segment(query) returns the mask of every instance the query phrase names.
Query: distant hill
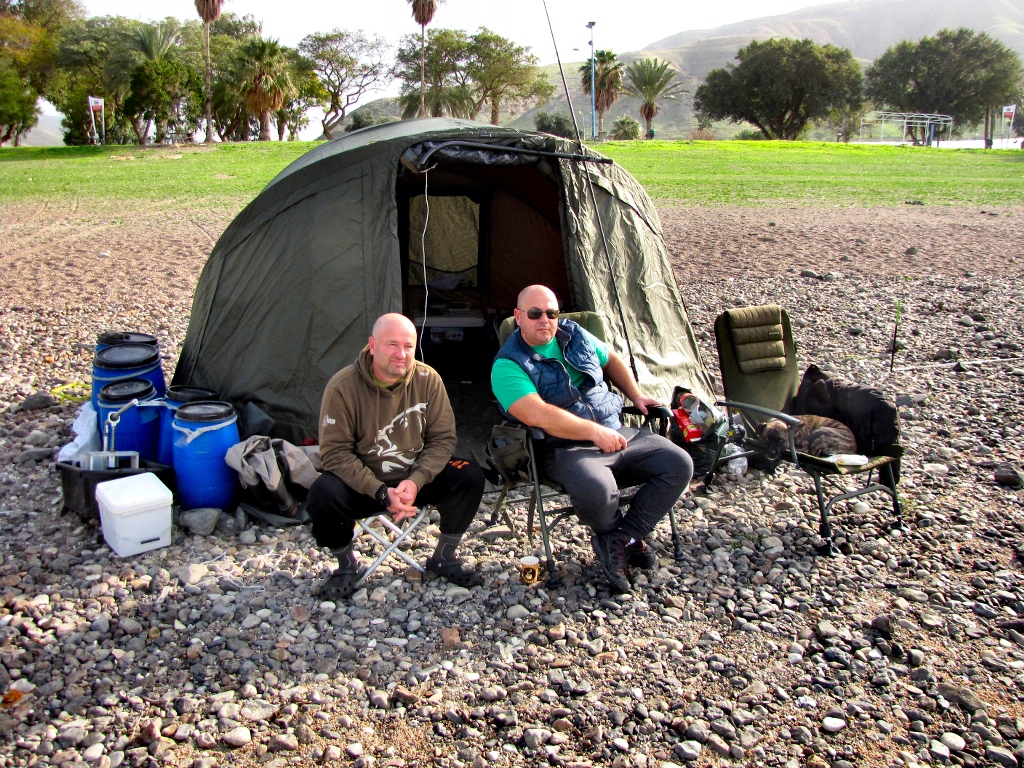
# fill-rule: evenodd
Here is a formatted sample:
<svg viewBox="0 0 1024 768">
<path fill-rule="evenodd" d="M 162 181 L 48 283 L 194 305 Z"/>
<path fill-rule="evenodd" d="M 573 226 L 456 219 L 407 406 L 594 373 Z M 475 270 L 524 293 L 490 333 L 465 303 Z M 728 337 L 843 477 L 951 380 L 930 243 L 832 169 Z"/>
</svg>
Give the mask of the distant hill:
<svg viewBox="0 0 1024 768">
<path fill-rule="evenodd" d="M 63 146 L 64 132 L 61 115 L 40 115 L 37 125 L 28 132 L 21 140 L 21 145 L 32 147 L 55 146 Z"/>
<path fill-rule="evenodd" d="M 810 38 L 819 43 L 832 43 L 851 50 L 856 57 L 873 61 L 890 46 L 905 39 L 915 40 L 946 28 L 966 27 L 989 34 L 1024 56 L 1024 0 L 857 0 L 811 7 L 780 15 L 749 20 L 706 30 L 683 31 L 645 46 L 644 52 L 656 52 L 676 63 L 685 63 L 689 73 L 702 79 L 710 70 L 731 60 L 738 48 L 754 39 L 775 37 Z"/>
<path fill-rule="evenodd" d="M 887 48 L 905 39 L 915 40 L 947 28 L 965 27 L 988 33 L 1024 57 L 1024 0 L 852 0 L 845 2 L 811 7 L 780 15 L 739 22 L 712 29 L 684 31 L 654 42 L 640 51 L 620 53 L 620 58 L 628 63 L 638 58 L 653 56 L 669 61 L 677 67 L 690 94 L 680 102 L 667 102 L 654 124 L 659 137 L 672 138 L 684 135 L 696 125 L 692 115 L 692 95 L 709 71 L 734 62 L 737 51 L 752 40 L 774 37 L 809 38 L 821 44 L 830 43 L 849 49 L 865 66 L 883 53 Z M 580 61 L 565 66 L 578 118 L 583 118 L 589 134 L 589 99 L 577 85 Z M 623 96 L 606 117 L 606 130 L 624 112 L 639 119 L 637 101 Z M 544 69 L 559 95 L 541 110 L 568 111 L 556 66 Z M 533 118 L 537 110 L 532 110 L 511 122 L 516 127 L 533 127 Z M 739 131 L 740 126 L 722 126 L 719 132 L 723 137 Z"/>
</svg>

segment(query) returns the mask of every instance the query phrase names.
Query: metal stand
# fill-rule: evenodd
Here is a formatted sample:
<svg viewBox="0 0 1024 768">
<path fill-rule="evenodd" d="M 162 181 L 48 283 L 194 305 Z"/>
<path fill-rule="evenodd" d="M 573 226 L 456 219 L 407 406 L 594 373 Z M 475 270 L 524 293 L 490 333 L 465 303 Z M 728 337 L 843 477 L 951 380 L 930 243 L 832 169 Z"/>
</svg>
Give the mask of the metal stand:
<svg viewBox="0 0 1024 768">
<path fill-rule="evenodd" d="M 417 516 L 403 528 L 396 524 L 387 516 L 382 514 L 363 520 L 356 521 L 362 532 L 367 533 L 384 546 L 384 550 L 373 562 L 358 581 L 357 586 L 365 582 L 380 565 L 390 556 L 394 554 L 401 558 L 412 567 L 422 573 L 426 570 L 409 555 L 398 549 L 399 545 L 422 523 L 430 507 L 424 506 L 420 510 Z M 391 540 L 372 528 L 372 523 L 376 520 L 380 520 L 382 524 L 395 534 L 395 538 Z"/>
</svg>

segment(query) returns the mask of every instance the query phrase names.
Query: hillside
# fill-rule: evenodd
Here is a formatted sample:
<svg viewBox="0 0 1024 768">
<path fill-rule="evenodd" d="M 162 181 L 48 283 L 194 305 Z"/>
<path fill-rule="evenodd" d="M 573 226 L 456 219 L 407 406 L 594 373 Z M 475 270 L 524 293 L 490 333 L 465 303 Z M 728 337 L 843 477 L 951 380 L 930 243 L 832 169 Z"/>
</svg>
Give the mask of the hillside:
<svg viewBox="0 0 1024 768">
<path fill-rule="evenodd" d="M 667 103 L 654 125 L 660 137 L 678 137 L 694 127 L 692 115 L 692 94 L 709 71 L 732 62 L 738 49 L 753 40 L 777 37 L 810 38 L 819 43 L 832 43 L 849 49 L 866 65 L 892 45 L 906 39 L 917 39 L 945 28 L 967 27 L 990 34 L 1024 56 L 1024 0 L 978 0 L 968 3 L 963 0 L 853 0 L 846 2 L 816 6 L 780 15 L 744 21 L 711 29 L 684 31 L 659 40 L 636 52 L 620 53 L 620 58 L 627 62 L 652 55 L 672 62 L 679 70 L 690 93 L 681 103 Z M 589 127 L 589 100 L 577 86 L 579 62 L 565 65 L 577 112 Z M 609 129 L 615 118 L 627 112 L 637 118 L 638 105 L 634 99 L 623 98 L 613 108 L 605 124 Z M 549 111 L 569 111 L 563 94 L 542 108 Z M 518 127 L 532 127 L 534 110 L 511 123 Z M 549 67 L 548 78 L 562 91 L 556 67 Z M 728 126 L 720 134 L 729 135 L 735 129 Z"/>
</svg>

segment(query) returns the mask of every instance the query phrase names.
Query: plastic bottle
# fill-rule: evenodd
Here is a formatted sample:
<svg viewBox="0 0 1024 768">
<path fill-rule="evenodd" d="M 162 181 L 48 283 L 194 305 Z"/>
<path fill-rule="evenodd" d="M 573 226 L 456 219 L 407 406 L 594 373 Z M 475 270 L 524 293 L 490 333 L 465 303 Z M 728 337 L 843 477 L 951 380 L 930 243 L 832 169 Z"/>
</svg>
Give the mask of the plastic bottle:
<svg viewBox="0 0 1024 768">
<path fill-rule="evenodd" d="M 738 476 L 745 475 L 748 469 L 747 457 L 740 457 L 729 461 L 726 465 L 726 473 L 731 475 Z M 743 453 L 742 449 L 737 444 L 729 443 L 723 448 L 722 455 L 723 458 L 736 454 Z"/>
</svg>

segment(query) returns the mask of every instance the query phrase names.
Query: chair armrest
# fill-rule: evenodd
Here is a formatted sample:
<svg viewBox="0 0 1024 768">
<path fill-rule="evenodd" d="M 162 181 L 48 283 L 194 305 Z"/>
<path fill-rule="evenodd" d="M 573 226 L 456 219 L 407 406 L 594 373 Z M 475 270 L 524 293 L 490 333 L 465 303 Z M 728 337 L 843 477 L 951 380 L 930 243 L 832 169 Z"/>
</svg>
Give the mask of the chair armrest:
<svg viewBox="0 0 1024 768">
<path fill-rule="evenodd" d="M 772 417 L 781 420 L 790 428 L 800 425 L 800 420 L 793 416 L 769 409 L 754 405 L 725 400 L 716 401 L 716 406 L 736 409 L 742 411 L 749 411 Z"/>
<path fill-rule="evenodd" d="M 654 421 L 660 421 L 662 423 L 658 431 L 663 437 L 667 436 L 668 426 L 672 418 L 672 413 L 670 407 L 660 404 L 647 406 L 648 414 L 643 414 L 637 406 L 626 406 L 622 409 L 622 413 L 642 417 L 644 426 L 649 426 Z"/>
<path fill-rule="evenodd" d="M 671 410 L 667 406 L 659 404 L 646 407 L 648 411 L 646 415 L 642 413 L 638 407 L 634 406 L 624 406 L 621 413 L 644 417 L 648 420 L 657 419 L 670 419 L 672 416 Z"/>
<path fill-rule="evenodd" d="M 749 411 L 777 419 L 786 424 L 787 428 L 788 446 L 791 459 L 796 467 L 800 466 L 795 443 L 795 430 L 801 423 L 799 419 L 793 416 L 758 406 L 726 400 L 718 400 L 716 406 L 734 409 L 741 411 Z"/>
</svg>

